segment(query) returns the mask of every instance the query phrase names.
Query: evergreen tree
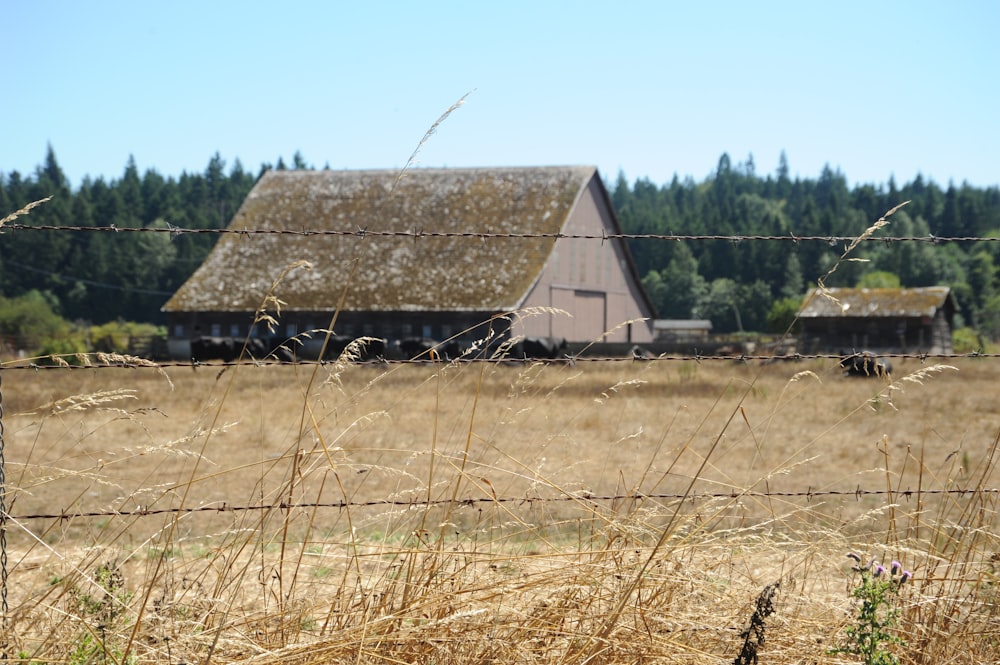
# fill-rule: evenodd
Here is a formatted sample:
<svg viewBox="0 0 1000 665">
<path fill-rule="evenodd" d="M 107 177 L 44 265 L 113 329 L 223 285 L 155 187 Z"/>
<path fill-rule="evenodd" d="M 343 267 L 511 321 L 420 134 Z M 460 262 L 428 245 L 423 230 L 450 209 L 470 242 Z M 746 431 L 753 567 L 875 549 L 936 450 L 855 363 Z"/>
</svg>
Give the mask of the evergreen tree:
<svg viewBox="0 0 1000 665">
<path fill-rule="evenodd" d="M 781 184 L 790 185 L 790 171 L 786 152 L 782 150 L 779 156 L 779 162 L 776 172 L 777 183 Z"/>
<path fill-rule="evenodd" d="M 678 243 L 675 247 L 674 256 L 662 273 L 662 280 L 666 287 L 665 292 L 656 304 L 662 318 L 688 319 L 692 317 L 696 306 L 707 290 L 705 279 L 697 271 L 698 266 L 693 254 L 686 243 Z"/>
<path fill-rule="evenodd" d="M 971 290 L 972 302 L 970 303 L 973 318 L 978 320 L 984 309 L 987 302 L 996 294 L 998 269 L 994 262 L 991 254 L 984 249 L 979 249 L 972 254 L 969 260 L 967 271 L 967 280 Z"/>
<path fill-rule="evenodd" d="M 794 298 L 801 297 L 805 292 L 805 283 L 797 251 L 792 251 L 788 253 L 785 263 L 783 277 L 780 291 L 780 295 L 785 298 Z"/>
</svg>

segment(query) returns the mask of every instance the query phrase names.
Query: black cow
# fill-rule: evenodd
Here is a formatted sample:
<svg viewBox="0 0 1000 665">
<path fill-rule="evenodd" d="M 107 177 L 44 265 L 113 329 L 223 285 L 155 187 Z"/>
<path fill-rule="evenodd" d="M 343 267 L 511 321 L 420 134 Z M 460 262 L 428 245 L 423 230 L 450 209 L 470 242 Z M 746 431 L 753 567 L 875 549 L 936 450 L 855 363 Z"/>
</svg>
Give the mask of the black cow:
<svg viewBox="0 0 1000 665">
<path fill-rule="evenodd" d="M 518 345 L 520 351 L 517 355 L 526 359 L 556 359 L 566 352 L 568 346 L 566 338 L 546 337 L 527 337 Z"/>
<path fill-rule="evenodd" d="M 434 339 L 423 337 L 408 337 L 396 341 L 396 347 L 403 359 L 414 359 L 418 357 L 425 359 L 436 360 L 440 359 L 439 343 Z"/>
<path fill-rule="evenodd" d="M 657 357 L 653 352 L 638 345 L 633 345 L 630 350 L 630 357 L 634 360 L 651 360 Z"/>
<path fill-rule="evenodd" d="M 335 334 L 329 337 L 323 359 L 327 360 L 338 360 L 346 350 L 351 349 L 351 356 L 348 360 L 364 362 L 386 357 L 387 340 L 380 338 L 365 337 L 361 338 L 355 338 L 351 336 Z"/>
<path fill-rule="evenodd" d="M 259 360 L 265 359 L 270 360 L 276 360 L 282 362 L 295 362 L 295 355 L 293 351 L 295 341 L 285 340 L 273 337 L 271 338 L 251 338 L 247 343 L 247 352 L 250 357 Z"/>
<path fill-rule="evenodd" d="M 261 360 L 268 358 L 289 362 L 294 360 L 293 354 L 285 347 L 273 340 L 253 337 L 246 340 L 229 336 L 202 336 L 191 339 L 191 357 L 194 362 L 201 362 L 212 360 L 220 360 L 224 362 L 232 362 L 238 359 L 246 346 L 245 356 L 249 359 Z"/>
<path fill-rule="evenodd" d="M 386 356 L 388 342 L 385 338 L 362 337 L 351 341 L 354 345 L 353 349 L 355 356 L 355 360 L 361 362 L 368 362 L 380 359 L 384 359 Z"/>
<path fill-rule="evenodd" d="M 323 353 L 322 360 L 334 360 L 338 359 L 350 343 L 354 338 L 347 335 L 335 334 L 331 334 L 326 341 L 326 347 Z"/>
<path fill-rule="evenodd" d="M 246 340 L 246 356 L 251 359 L 258 360 L 262 360 L 271 353 L 271 344 L 263 339 L 255 337 L 252 337 Z M 239 340 L 234 339 L 234 343 L 239 351 L 243 342 Z"/>
<path fill-rule="evenodd" d="M 439 344 L 436 349 L 442 359 L 449 360 L 460 358 L 464 355 L 467 349 L 467 346 L 457 340 L 453 339 L 451 340 L 447 340 Z"/>
<path fill-rule="evenodd" d="M 362 361 L 368 361 L 384 359 L 387 353 L 388 341 L 384 338 L 370 338 L 364 338 L 362 354 Z"/>
<path fill-rule="evenodd" d="M 881 359 L 871 352 L 867 351 L 864 351 L 847 356 L 840 361 L 840 366 L 843 368 L 845 376 L 863 377 L 876 377 L 885 378 L 890 376 L 892 370 L 890 362 L 886 359 Z"/>
<path fill-rule="evenodd" d="M 242 341 L 238 344 L 232 337 L 210 336 L 202 336 L 191 339 L 191 357 L 193 361 L 200 362 L 211 360 L 221 360 L 225 362 L 231 362 L 237 359 L 242 348 Z"/>
</svg>

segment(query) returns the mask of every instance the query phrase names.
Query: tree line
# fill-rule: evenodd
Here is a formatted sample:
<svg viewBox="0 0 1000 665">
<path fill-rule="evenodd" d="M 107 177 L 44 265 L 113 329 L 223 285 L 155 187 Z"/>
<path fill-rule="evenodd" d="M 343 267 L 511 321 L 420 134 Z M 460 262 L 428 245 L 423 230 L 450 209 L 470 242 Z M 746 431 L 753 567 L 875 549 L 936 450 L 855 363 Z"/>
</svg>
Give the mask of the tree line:
<svg viewBox="0 0 1000 665">
<path fill-rule="evenodd" d="M 885 233 L 892 236 L 1000 237 L 1000 189 L 950 184 L 945 188 L 920 176 L 899 187 L 891 177 L 886 185 L 848 185 L 844 175 L 826 166 L 817 179 L 792 178 L 784 153 L 774 174 L 758 175 L 752 157 L 736 165 L 724 153 L 713 174 L 701 181 L 677 178 L 660 186 L 642 178 L 631 183 L 621 174 L 608 188 L 624 231 L 631 234 L 821 236 L 857 236 L 892 207 L 910 201 L 891 217 Z M 7 233 L 0 237 L 0 334 L 9 334 L 2 310 L 16 299 L 48 307 L 65 320 L 102 324 L 117 320 L 162 324 L 161 306 L 203 261 L 218 238 L 217 234 L 105 233 L 36 231 Z M 640 276 L 662 319 L 711 318 L 716 331 L 761 331 L 782 326 L 808 288 L 835 264 L 844 247 L 821 242 L 764 242 L 631 240 L 630 245 Z M 291 163 L 262 164 L 256 173 L 246 170 L 237 158 L 230 168 L 217 152 L 202 172 L 167 178 L 151 168 L 141 174 L 130 157 L 120 179 L 86 178 L 72 189 L 50 146 L 43 162 L 32 174 L 0 173 L 0 217 L 47 196 L 54 198 L 16 221 L 25 225 L 90 227 L 219 229 L 226 227 L 257 179 L 269 168 L 311 168 L 297 151 Z M 843 263 L 826 283 L 830 286 L 952 286 L 960 309 L 961 324 L 974 326 L 991 337 L 1000 338 L 1000 243 L 867 242 L 852 255 L 869 261 Z"/>
<path fill-rule="evenodd" d="M 827 166 L 816 179 L 792 178 L 784 152 L 774 174 L 758 175 L 752 156 L 736 165 L 723 153 L 714 172 L 702 182 L 675 177 L 662 187 L 642 178 L 630 184 L 621 173 L 608 188 L 623 228 L 627 233 L 677 235 L 858 236 L 892 208 L 909 201 L 889 218 L 889 225 L 876 235 L 903 237 L 1000 237 L 1000 188 L 949 184 L 945 189 L 919 175 L 900 187 L 891 177 L 886 185 L 862 184 L 849 188 L 845 175 Z M 716 331 L 784 331 L 788 311 L 794 312 L 804 293 L 832 268 L 846 249 L 842 243 L 773 241 L 764 242 L 631 240 L 630 245 L 639 272 L 661 318 L 710 318 Z M 867 260 L 844 262 L 825 282 L 827 286 L 894 287 L 951 286 L 959 306 L 959 325 L 973 326 L 994 339 L 1000 337 L 1000 244 L 993 242 L 911 242 L 863 242 L 851 257 Z"/>
<path fill-rule="evenodd" d="M 112 233 L 34 231 L 6 233 L 0 238 L 0 295 L 9 300 L 38 292 L 64 319 L 99 324 L 119 319 L 153 323 L 163 322 L 160 307 L 203 261 L 218 238 L 218 234 Z M 0 218 L 32 202 L 51 196 L 51 200 L 15 220 L 23 225 L 123 228 L 162 228 L 217 229 L 226 227 L 261 174 L 270 168 L 310 168 L 297 152 L 290 167 L 280 158 L 275 166 L 264 163 L 256 174 L 245 169 L 238 158 L 229 169 L 219 153 L 213 155 L 202 173 L 183 173 L 178 177 L 166 177 L 151 169 L 141 174 L 130 157 L 120 179 L 85 178 L 79 186 L 72 189 L 58 162 L 50 146 L 43 162 L 32 174 L 23 175 L 15 171 L 0 175 Z"/>
</svg>

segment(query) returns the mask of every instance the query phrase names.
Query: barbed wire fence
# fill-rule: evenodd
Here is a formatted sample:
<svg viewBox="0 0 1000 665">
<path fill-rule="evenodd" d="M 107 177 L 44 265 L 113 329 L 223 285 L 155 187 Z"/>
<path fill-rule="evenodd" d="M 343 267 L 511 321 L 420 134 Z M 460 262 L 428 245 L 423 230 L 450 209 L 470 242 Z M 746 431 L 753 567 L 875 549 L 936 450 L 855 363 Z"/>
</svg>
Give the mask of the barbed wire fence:
<svg viewBox="0 0 1000 665">
<path fill-rule="evenodd" d="M 404 238 L 461 238 L 485 240 L 498 239 L 539 239 L 628 240 L 695 241 L 729 241 L 737 244 L 746 241 L 822 242 L 832 246 L 857 240 L 857 236 L 817 235 L 800 235 L 690 234 L 655 234 L 605 233 L 599 234 L 495 232 L 452 232 L 432 231 L 416 228 L 409 230 L 378 230 L 361 227 L 350 229 L 288 229 L 212 228 L 196 229 L 170 226 L 165 228 L 149 227 L 30 225 L 13 223 L 2 226 L 5 230 L 20 231 L 66 231 L 96 233 L 159 233 L 173 236 L 206 234 L 211 235 L 226 234 L 242 236 L 288 236 L 307 237 L 318 236 Z M 882 236 L 870 238 L 867 242 L 879 242 L 887 244 L 903 242 L 914 242 L 936 244 L 959 242 L 968 243 L 987 243 L 1000 242 L 1000 237 L 963 236 L 959 237 L 931 236 Z"/>
<path fill-rule="evenodd" d="M 854 489 L 838 490 L 771 491 L 738 490 L 684 494 L 678 493 L 644 493 L 598 494 L 581 492 L 548 497 L 534 496 L 500 496 L 426 500 L 404 500 L 384 499 L 363 501 L 287 502 L 252 504 L 238 504 L 220 503 L 209 505 L 163 508 L 138 507 L 128 511 L 116 510 L 22 514 L 17 516 L 18 521 L 43 520 L 70 520 L 80 518 L 99 518 L 140 517 L 205 513 L 233 513 L 278 510 L 312 509 L 321 508 L 339 510 L 377 507 L 408 508 L 448 506 L 465 507 L 499 504 L 530 505 L 534 504 L 583 502 L 593 504 L 627 501 L 683 501 L 692 503 L 711 500 L 790 498 L 820 499 L 828 497 L 852 498 L 858 502 L 867 497 L 886 497 L 890 499 L 907 501 L 936 496 L 963 497 L 978 495 L 1000 495 L 1000 488 L 966 488 L 877 490 L 858 487 Z"/>
<path fill-rule="evenodd" d="M 57 520 L 64 521 L 82 518 L 146 517 L 169 514 L 226 513 L 302 509 L 343 509 L 359 507 L 390 507 L 405 508 L 438 506 L 473 507 L 489 504 L 518 504 L 584 502 L 594 505 L 624 501 L 690 501 L 786 498 L 818 499 L 825 497 L 854 498 L 857 502 L 866 497 L 884 497 L 892 501 L 932 496 L 954 497 L 980 495 L 1000 496 L 1000 488 L 892 489 L 865 489 L 821 490 L 777 491 L 737 490 L 686 494 L 650 493 L 594 494 L 587 492 L 549 496 L 502 496 L 429 500 L 397 500 L 265 503 L 240 505 L 226 503 L 165 508 L 137 507 L 130 511 L 64 511 L 8 515 L 2 380 L 5 371 L 91 371 L 116 368 L 160 370 L 179 367 L 225 368 L 239 366 L 279 366 L 291 363 L 266 359 L 244 359 L 206 364 L 194 362 L 161 362 L 113 354 L 90 354 L 94 359 L 83 364 L 46 364 L 41 360 L 0 364 L 0 614 L 1 630 L 6 636 L 8 620 L 8 574 L 7 531 L 9 521 Z M 443 232 L 421 229 L 383 231 L 365 228 L 329 229 L 207 229 L 98 226 L 38 225 L 0 222 L 4 232 L 154 233 L 167 234 L 174 238 L 184 235 L 227 234 L 242 236 L 337 236 L 347 238 L 411 238 L 414 242 L 434 238 L 463 238 L 482 241 L 501 239 L 576 239 L 605 242 L 617 240 L 652 241 L 726 241 L 737 245 L 746 242 L 824 243 L 832 247 L 857 241 L 855 236 L 816 235 L 674 234 L 607 234 L 462 232 Z M 779 356 L 772 354 L 703 354 L 696 351 L 688 354 L 662 354 L 647 358 L 592 355 L 549 360 L 526 360 L 521 362 L 565 363 L 719 361 L 748 363 L 781 360 L 842 360 L 843 354 L 816 353 Z M 941 237 L 930 235 L 872 237 L 865 240 L 870 243 L 1000 243 L 1000 237 Z M 886 353 L 879 357 L 920 360 L 987 359 L 1000 358 L 1000 353 L 975 352 L 954 354 Z M 441 364 L 439 359 L 400 359 L 356 360 L 356 365 Z M 453 363 L 510 363 L 518 360 L 483 356 L 449 359 Z M 330 364 L 327 360 L 297 360 L 295 365 Z M 7 644 L 0 644 L 0 653 L 6 653 Z"/>
</svg>

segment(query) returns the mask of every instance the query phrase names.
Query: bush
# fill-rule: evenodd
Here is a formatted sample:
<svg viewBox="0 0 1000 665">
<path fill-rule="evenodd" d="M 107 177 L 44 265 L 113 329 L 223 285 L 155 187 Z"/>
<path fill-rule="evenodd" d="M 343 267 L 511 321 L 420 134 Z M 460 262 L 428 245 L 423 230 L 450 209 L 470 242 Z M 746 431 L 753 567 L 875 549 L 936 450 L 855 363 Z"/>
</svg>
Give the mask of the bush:
<svg viewBox="0 0 1000 665">
<path fill-rule="evenodd" d="M 57 356 L 69 364 L 81 364 L 80 359 L 76 356 L 86 353 L 88 349 L 84 332 L 79 330 L 67 330 L 65 333 L 40 340 L 40 345 L 34 354 L 41 357 L 42 362 L 53 362 L 50 357 Z"/>
<path fill-rule="evenodd" d="M 767 315 L 767 328 L 770 333 L 781 334 L 785 333 L 794 322 L 791 332 L 798 333 L 799 324 L 796 320 L 802 301 L 802 297 L 787 297 L 775 301 Z"/>
<path fill-rule="evenodd" d="M 165 333 L 161 329 L 152 324 L 118 320 L 90 328 L 90 344 L 92 349 L 99 352 L 125 354 L 129 353 L 132 348 L 133 339 L 154 337 Z"/>
<path fill-rule="evenodd" d="M 885 271 L 874 271 L 864 274 L 857 283 L 857 288 L 887 288 L 896 289 L 901 288 L 901 281 L 899 276 L 891 272 Z"/>
<path fill-rule="evenodd" d="M 67 362 L 75 362 L 73 355 L 96 351 L 106 353 L 131 354 L 139 342 L 145 342 L 139 347 L 149 349 L 151 339 L 165 340 L 166 330 L 153 324 L 119 320 L 88 328 L 74 325 L 62 318 L 58 313 L 59 303 L 51 293 L 32 290 L 18 297 L 10 298 L 0 296 L 0 335 L 16 339 L 15 348 L 25 351 L 31 357 L 63 356 Z"/>
<path fill-rule="evenodd" d="M 69 324 L 57 313 L 58 303 L 51 294 L 33 290 L 14 298 L 0 297 L 0 334 L 19 338 L 40 340 L 65 334 L 69 331 Z"/>
<path fill-rule="evenodd" d="M 990 352 L 992 345 L 987 342 L 976 330 L 970 327 L 963 327 L 954 330 L 952 334 L 953 353 Z"/>
</svg>

